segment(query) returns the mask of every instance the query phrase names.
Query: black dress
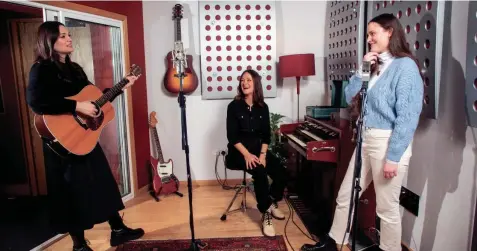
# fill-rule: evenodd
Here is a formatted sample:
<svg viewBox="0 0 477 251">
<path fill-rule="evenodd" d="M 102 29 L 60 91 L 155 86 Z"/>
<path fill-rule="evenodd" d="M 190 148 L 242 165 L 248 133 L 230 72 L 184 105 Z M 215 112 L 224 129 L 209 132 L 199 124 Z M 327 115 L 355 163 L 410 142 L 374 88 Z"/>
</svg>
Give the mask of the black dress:
<svg viewBox="0 0 477 251">
<path fill-rule="evenodd" d="M 246 163 L 243 155 L 236 149 L 234 145 L 240 142 L 252 154 L 259 157 L 260 155 L 262 144 L 270 144 L 271 139 L 270 120 L 270 114 L 267 104 L 250 106 L 243 100 L 234 100 L 228 105 L 227 112 L 227 126 L 228 152 L 226 159 L 227 168 L 234 170 L 245 170 L 251 175 L 254 182 L 254 188 L 259 211 L 263 213 L 269 208 L 272 203 L 277 202 L 283 199 L 283 194 L 286 184 L 286 169 L 274 155 L 267 151 L 266 156 L 266 167 L 259 165 L 252 169 L 246 169 Z M 273 181 L 269 187 L 268 175 Z"/>
<path fill-rule="evenodd" d="M 118 186 L 114 178 L 103 150 L 98 143 L 92 152 L 84 156 L 76 156 L 64 158 L 57 155 L 43 142 L 45 164 L 51 228 L 59 233 L 76 232 L 92 228 L 96 224 L 106 222 L 120 210 L 125 209 Z M 76 101 L 63 99 L 64 97 L 73 96 L 90 83 L 82 68 L 75 63 L 67 64 L 57 63 L 45 60 L 34 64 L 31 68 L 27 90 L 27 101 L 32 110 L 37 114 L 61 114 L 74 112 L 76 107 Z"/>
</svg>

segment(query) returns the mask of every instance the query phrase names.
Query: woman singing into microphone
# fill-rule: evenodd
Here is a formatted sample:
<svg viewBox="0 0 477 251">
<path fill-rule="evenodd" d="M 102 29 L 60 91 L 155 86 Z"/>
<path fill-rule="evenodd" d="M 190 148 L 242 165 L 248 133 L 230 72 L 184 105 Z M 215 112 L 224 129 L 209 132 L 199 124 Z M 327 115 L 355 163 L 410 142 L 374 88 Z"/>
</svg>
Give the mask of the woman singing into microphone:
<svg viewBox="0 0 477 251">
<path fill-rule="evenodd" d="M 370 183 L 374 181 L 376 200 L 376 212 L 380 219 L 380 249 L 388 251 L 401 251 L 401 219 L 399 209 L 399 198 L 402 180 L 406 175 L 412 153 L 412 142 L 422 109 L 423 95 L 423 82 L 420 72 L 420 67 L 410 51 L 406 41 L 403 29 L 397 18 L 390 14 L 383 14 L 374 18 L 368 23 L 367 40 L 370 50 L 364 57 L 363 61 L 368 61 L 372 63 L 371 76 L 368 86 L 363 122 L 362 165 L 360 185 L 362 189 L 360 195 L 364 192 Z M 353 154 L 337 198 L 337 204 L 333 223 L 329 235 L 315 245 L 305 244 L 301 250 L 337 250 L 339 244 L 348 244 L 346 230 L 350 205 L 350 200 L 355 164 L 355 154 Z M 350 83 L 345 90 L 346 101 L 350 104 L 357 96 L 362 86 L 361 71 L 359 71 L 350 79 Z M 353 102 L 355 109 L 359 109 L 358 102 Z M 353 114 L 359 114 L 358 110 Z"/>
<path fill-rule="evenodd" d="M 260 74 L 253 70 L 247 70 L 242 73 L 238 87 L 238 94 L 234 100 L 228 105 L 227 112 L 227 124 L 228 154 L 226 157 L 226 164 L 229 169 L 244 170 L 251 174 L 254 181 L 254 188 L 259 211 L 262 213 L 262 231 L 265 236 L 275 236 L 275 231 L 272 221 L 272 217 L 281 220 L 285 219 L 285 215 L 279 210 L 277 202 L 283 199 L 283 195 L 286 183 L 286 179 L 285 168 L 278 162 L 280 161 L 268 152 L 268 147 L 271 138 L 270 125 L 270 116 L 268 107 L 264 100 Z M 268 175 L 273 181 L 269 188 Z"/>
</svg>

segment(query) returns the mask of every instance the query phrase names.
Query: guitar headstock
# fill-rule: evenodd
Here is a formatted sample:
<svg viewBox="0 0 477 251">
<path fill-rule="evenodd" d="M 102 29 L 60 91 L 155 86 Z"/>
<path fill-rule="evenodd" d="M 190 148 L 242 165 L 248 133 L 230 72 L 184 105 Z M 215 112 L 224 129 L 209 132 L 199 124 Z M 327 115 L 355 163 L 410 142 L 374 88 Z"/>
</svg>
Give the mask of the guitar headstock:
<svg viewBox="0 0 477 251">
<path fill-rule="evenodd" d="M 150 114 L 149 121 L 149 125 L 151 128 L 155 128 L 157 123 L 158 123 L 157 119 L 156 118 L 156 112 L 154 111 L 153 110 Z"/>
<path fill-rule="evenodd" d="M 183 6 L 180 4 L 176 4 L 173 8 L 173 19 L 182 19 L 183 17 Z"/>
<path fill-rule="evenodd" d="M 135 64 L 134 64 L 130 67 L 130 71 L 129 75 L 132 76 L 140 77 L 139 76 L 141 75 L 142 71 L 142 69 L 138 66 Z"/>
</svg>

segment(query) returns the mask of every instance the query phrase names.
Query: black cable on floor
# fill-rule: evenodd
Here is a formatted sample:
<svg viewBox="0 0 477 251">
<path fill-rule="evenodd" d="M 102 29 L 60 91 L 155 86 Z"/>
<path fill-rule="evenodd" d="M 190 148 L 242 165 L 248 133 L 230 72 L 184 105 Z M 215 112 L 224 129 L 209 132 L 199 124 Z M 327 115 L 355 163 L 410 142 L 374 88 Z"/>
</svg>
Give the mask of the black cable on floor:
<svg viewBox="0 0 477 251">
<path fill-rule="evenodd" d="M 288 223 L 291 217 L 293 224 L 302 232 L 303 236 L 304 235 L 308 238 L 314 242 L 317 242 L 313 239 L 302 230 L 297 224 L 294 220 L 293 214 L 294 216 L 294 210 L 292 206 L 287 197 L 286 195 L 285 197 L 284 197 L 289 209 L 289 216 L 284 227 L 284 232 L 285 238 L 289 245 L 292 249 L 294 251 L 294 249 L 291 244 L 287 236 L 286 230 Z"/>
<path fill-rule="evenodd" d="M 218 182 L 222 187 L 223 189 L 227 190 L 231 190 L 235 188 L 236 187 L 231 187 L 231 186 L 227 184 L 227 170 L 225 166 L 225 155 L 226 155 L 225 151 L 221 151 L 216 153 L 215 170 L 216 178 Z M 219 157 L 221 154 L 223 158 L 225 176 L 225 180 L 222 181 L 222 180 L 219 175 L 217 166 Z"/>
</svg>

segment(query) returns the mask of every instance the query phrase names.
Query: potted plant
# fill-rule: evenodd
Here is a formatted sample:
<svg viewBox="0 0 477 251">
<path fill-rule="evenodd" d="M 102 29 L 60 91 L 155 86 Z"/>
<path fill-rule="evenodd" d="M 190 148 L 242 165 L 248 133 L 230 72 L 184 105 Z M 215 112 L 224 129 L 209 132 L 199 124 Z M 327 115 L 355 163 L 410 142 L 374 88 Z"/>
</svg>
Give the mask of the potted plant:
<svg viewBox="0 0 477 251">
<path fill-rule="evenodd" d="M 285 116 L 282 115 L 277 113 L 270 113 L 270 120 L 271 138 L 271 142 L 269 145 L 269 150 L 271 154 L 272 154 L 279 159 L 283 166 L 284 165 L 286 164 L 286 153 L 284 147 L 284 143 L 278 141 L 279 127 L 279 125 L 281 121 Z"/>
</svg>

